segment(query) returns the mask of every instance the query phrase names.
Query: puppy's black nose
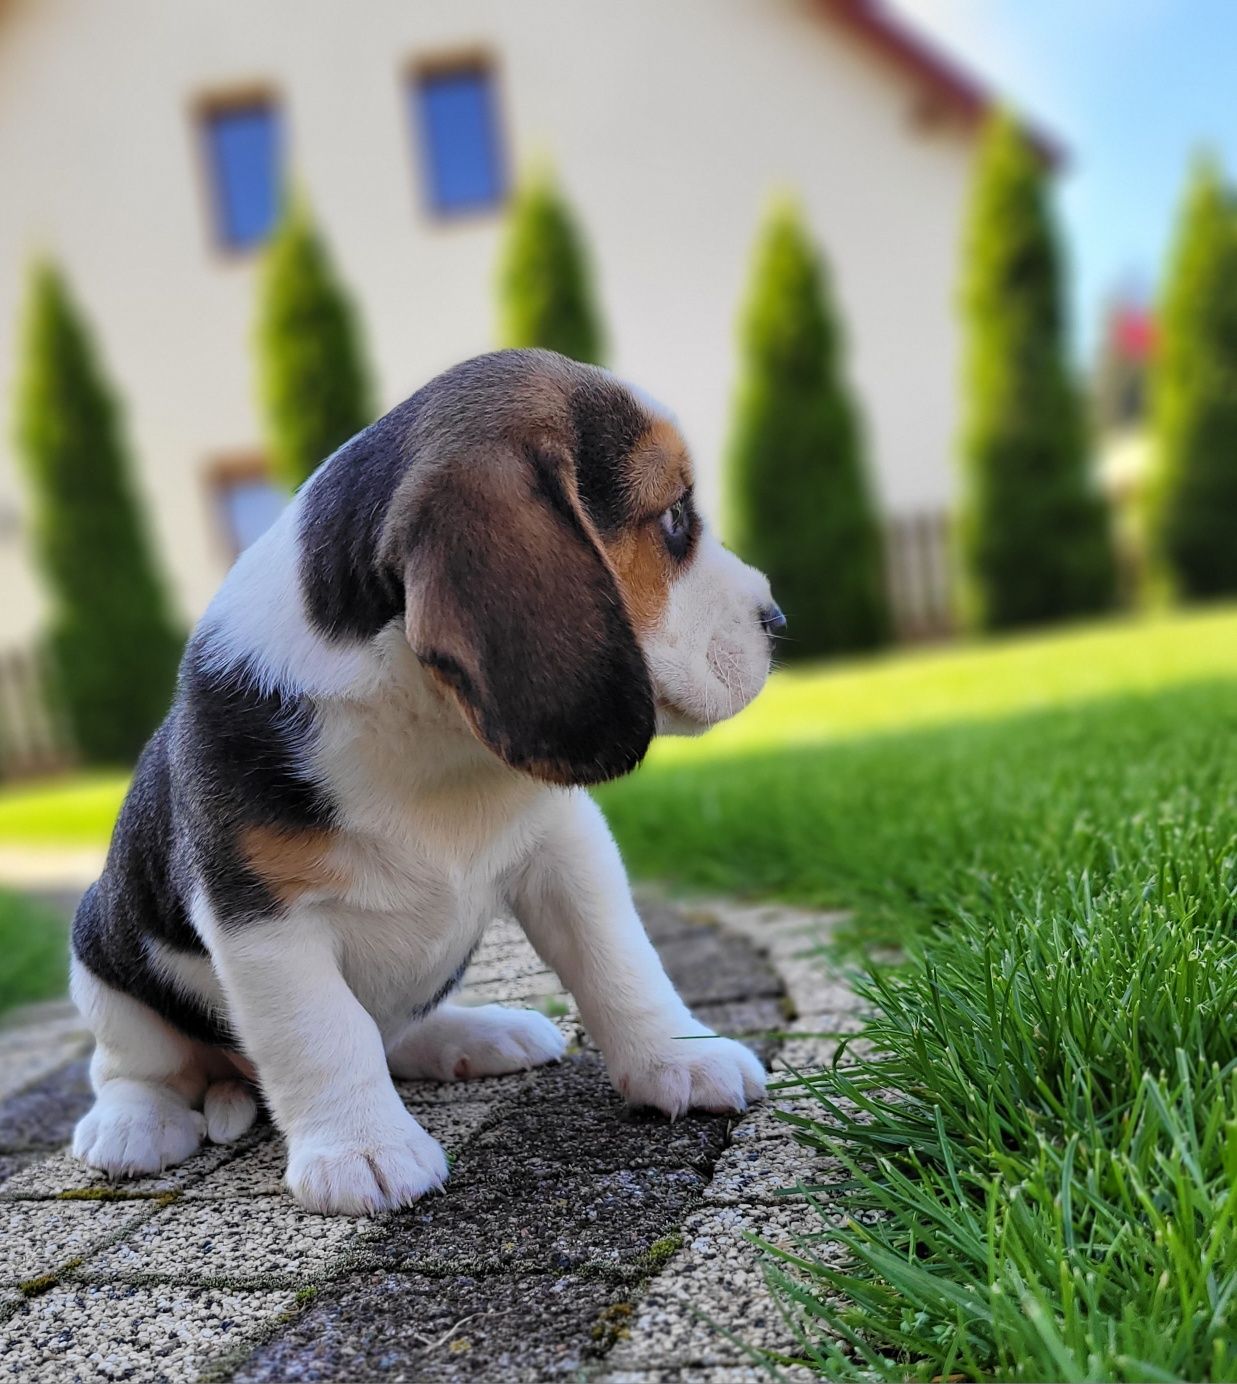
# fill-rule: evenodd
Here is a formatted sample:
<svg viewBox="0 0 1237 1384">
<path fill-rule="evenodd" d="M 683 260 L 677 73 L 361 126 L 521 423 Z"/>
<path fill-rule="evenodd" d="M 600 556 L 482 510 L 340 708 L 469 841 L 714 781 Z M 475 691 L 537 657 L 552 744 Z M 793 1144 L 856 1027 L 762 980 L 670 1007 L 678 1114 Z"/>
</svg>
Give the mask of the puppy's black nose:
<svg viewBox="0 0 1237 1384">
<path fill-rule="evenodd" d="M 776 637 L 785 631 L 787 624 L 786 618 L 777 604 L 771 602 L 759 611 L 759 620 L 766 633 L 772 637 Z"/>
</svg>

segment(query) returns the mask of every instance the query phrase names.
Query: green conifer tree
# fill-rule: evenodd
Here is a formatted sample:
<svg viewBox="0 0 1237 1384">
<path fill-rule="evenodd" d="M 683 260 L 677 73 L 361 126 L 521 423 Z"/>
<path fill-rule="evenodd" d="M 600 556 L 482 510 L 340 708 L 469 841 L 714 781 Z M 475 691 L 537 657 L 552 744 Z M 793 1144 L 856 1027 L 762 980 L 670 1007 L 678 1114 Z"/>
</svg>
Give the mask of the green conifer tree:
<svg viewBox="0 0 1237 1384">
<path fill-rule="evenodd" d="M 47 642 L 60 705 L 82 760 L 92 764 L 127 764 L 133 760 L 169 705 L 183 636 L 171 614 L 154 555 L 124 439 L 119 407 L 105 380 L 91 336 L 58 270 L 44 263 L 33 270 L 24 325 L 16 410 L 18 448 L 30 494 L 30 535 L 49 606 Z"/>
<path fill-rule="evenodd" d="M 785 204 L 775 208 L 760 232 L 740 334 L 741 371 L 727 465 L 727 530 L 737 551 L 767 573 L 789 623 L 783 656 L 800 658 L 868 649 L 887 641 L 890 628 L 880 533 L 865 468 L 860 424 L 844 379 L 842 335 L 831 311 L 826 271 L 795 208 Z"/>
<path fill-rule="evenodd" d="M 1197 600 L 1237 593 L 1237 539 L 1233 536 L 1237 509 L 1237 211 L 1214 163 L 1198 162 L 1184 201 L 1160 316 L 1160 333 L 1154 377 L 1154 422 L 1159 463 L 1151 494 L 1151 529 L 1154 551 L 1180 595 Z"/>
<path fill-rule="evenodd" d="M 1009 115 L 997 115 L 986 128 L 979 157 L 967 242 L 963 302 L 966 329 L 964 479 L 959 530 L 961 563 L 969 616 L 979 628 L 994 629 L 1088 614 L 1109 608 L 1115 596 L 1115 569 L 1109 515 L 1089 473 L 1082 405 L 1067 368 L 1059 250 L 1049 210 L 1043 162 Z"/>
<path fill-rule="evenodd" d="M 585 363 L 604 364 L 605 338 L 591 280 L 591 268 L 583 235 L 558 187 L 544 172 L 529 179 L 516 196 L 509 218 L 499 272 L 500 334 L 504 347 L 544 347 Z"/>
<path fill-rule="evenodd" d="M 291 198 L 263 259 L 257 332 L 260 388 L 273 471 L 291 489 L 295 489 L 343 442 L 374 420 L 371 398 L 356 315 L 334 269 L 329 252 L 303 197 Z"/>
</svg>

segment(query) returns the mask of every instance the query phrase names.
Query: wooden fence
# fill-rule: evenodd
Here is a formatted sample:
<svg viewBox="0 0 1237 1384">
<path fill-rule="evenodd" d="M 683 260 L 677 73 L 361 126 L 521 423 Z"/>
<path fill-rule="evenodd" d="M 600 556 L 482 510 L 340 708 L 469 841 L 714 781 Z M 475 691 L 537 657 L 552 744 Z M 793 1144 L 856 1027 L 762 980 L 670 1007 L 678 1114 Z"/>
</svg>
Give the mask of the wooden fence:
<svg viewBox="0 0 1237 1384">
<path fill-rule="evenodd" d="M 0 652 L 0 781 L 51 773 L 68 768 L 75 760 L 66 729 L 53 711 L 46 667 L 37 655 L 29 651 Z"/>
<path fill-rule="evenodd" d="M 943 512 L 925 512 L 898 516 L 887 521 L 885 529 L 885 554 L 887 581 L 896 638 L 909 642 L 948 638 L 956 629 L 954 574 L 949 515 Z"/>
</svg>

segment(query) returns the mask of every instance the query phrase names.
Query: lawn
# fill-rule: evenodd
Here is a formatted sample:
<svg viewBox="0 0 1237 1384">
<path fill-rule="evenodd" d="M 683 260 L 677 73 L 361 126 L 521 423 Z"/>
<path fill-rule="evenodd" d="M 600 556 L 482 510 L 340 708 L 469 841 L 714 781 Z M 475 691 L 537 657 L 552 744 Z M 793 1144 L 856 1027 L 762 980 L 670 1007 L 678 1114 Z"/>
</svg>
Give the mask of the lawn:
<svg viewBox="0 0 1237 1384">
<path fill-rule="evenodd" d="M 16 1004 L 63 995 L 67 985 L 68 947 L 66 922 L 53 912 L 7 890 L 0 890 L 0 956 L 4 957 L 0 970 L 0 1014 Z"/>
<path fill-rule="evenodd" d="M 602 796 L 632 866 L 693 888 L 730 889 L 855 910 L 849 941 L 896 941 L 908 950 L 904 963 L 858 980 L 873 1009 L 858 1055 L 811 1085 L 820 1114 L 797 1125 L 799 1136 L 845 1162 L 850 1177 L 829 1189 L 818 1238 L 788 1260 L 769 1255 L 783 1295 L 803 1313 L 802 1355 L 831 1379 L 1237 1379 L 1237 658 L 1237 621 L 1219 614 L 1147 627 L 1102 630 L 843 673 L 840 688 L 819 674 L 786 679 L 746 730 L 737 723 L 720 755 L 677 749 Z M 795 717 L 816 678 L 822 708 L 853 707 L 862 735 L 830 723 L 825 736 L 800 735 Z"/>
</svg>

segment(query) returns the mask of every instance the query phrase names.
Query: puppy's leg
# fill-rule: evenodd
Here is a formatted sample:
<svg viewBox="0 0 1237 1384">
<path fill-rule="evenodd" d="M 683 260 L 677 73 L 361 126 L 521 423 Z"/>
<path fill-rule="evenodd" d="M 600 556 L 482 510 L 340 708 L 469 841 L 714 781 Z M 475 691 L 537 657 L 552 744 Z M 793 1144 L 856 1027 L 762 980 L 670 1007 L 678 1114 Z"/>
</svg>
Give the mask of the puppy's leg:
<svg viewBox="0 0 1237 1384">
<path fill-rule="evenodd" d="M 583 791 L 564 797 L 561 814 L 521 878 L 513 900 L 517 916 L 533 944 L 575 996 L 583 1021 L 605 1056 L 613 1084 L 632 1104 L 654 1106 L 674 1118 L 692 1107 L 715 1111 L 740 1110 L 764 1093 L 764 1070 L 758 1059 L 739 1042 L 715 1036 L 692 1016 L 670 982 L 637 914 L 619 854 L 600 810 Z"/>
<path fill-rule="evenodd" d="M 566 1049 L 565 1039 L 550 1020 L 537 1012 L 490 1005 L 471 1007 L 444 1003 L 423 1019 L 414 1022 L 388 1052 L 388 1064 L 393 1075 L 407 1079 L 423 1078 L 441 1081 L 466 1080 L 514 1072 L 560 1060 Z"/>
<path fill-rule="evenodd" d="M 204 1117 L 192 1107 L 200 1102 L 208 1078 L 201 1046 L 172 1029 L 151 1008 L 107 985 L 74 958 L 71 971 L 71 995 L 97 1038 L 91 1065 L 91 1076 L 97 1101 L 75 1128 L 73 1154 L 111 1176 L 136 1176 L 156 1173 L 187 1158 L 199 1148 L 205 1129 Z"/>
<path fill-rule="evenodd" d="M 379 1031 L 340 973 L 332 929 L 320 916 L 294 912 L 287 916 L 223 926 L 199 906 L 193 920 L 208 943 L 227 996 L 230 1016 L 248 1058 L 254 1063 L 265 1098 L 290 1147 L 286 1184 L 305 1208 L 329 1214 L 370 1214 L 407 1204 L 446 1181 L 447 1163 L 441 1147 L 405 1110 L 392 1084 Z"/>
</svg>

